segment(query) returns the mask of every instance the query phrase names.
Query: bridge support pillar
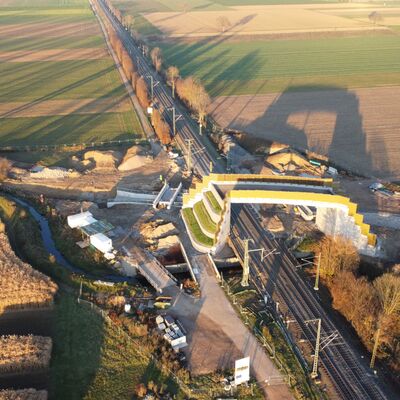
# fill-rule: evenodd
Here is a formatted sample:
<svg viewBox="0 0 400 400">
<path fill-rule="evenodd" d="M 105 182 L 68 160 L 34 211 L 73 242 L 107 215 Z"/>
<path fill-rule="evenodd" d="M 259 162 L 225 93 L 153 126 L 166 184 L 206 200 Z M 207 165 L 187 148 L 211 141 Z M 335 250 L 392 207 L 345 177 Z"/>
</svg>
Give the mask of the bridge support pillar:
<svg viewBox="0 0 400 400">
<path fill-rule="evenodd" d="M 368 246 L 368 238 L 361 233 L 361 229 L 355 222 L 354 218 L 348 215 L 347 211 L 337 208 L 331 208 L 317 207 L 316 224 L 321 231 L 328 235 L 335 236 L 341 236 L 352 241 L 352 242 L 359 251 L 367 250 Z"/>
</svg>

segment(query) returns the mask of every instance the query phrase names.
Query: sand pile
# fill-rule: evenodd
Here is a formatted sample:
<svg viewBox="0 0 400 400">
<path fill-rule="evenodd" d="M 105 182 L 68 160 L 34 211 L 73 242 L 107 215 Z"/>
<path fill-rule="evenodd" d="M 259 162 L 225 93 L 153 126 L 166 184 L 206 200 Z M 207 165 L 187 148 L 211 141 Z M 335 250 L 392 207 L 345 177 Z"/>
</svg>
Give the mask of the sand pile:
<svg viewBox="0 0 400 400">
<path fill-rule="evenodd" d="M 49 167 L 36 167 L 30 171 L 29 176 L 30 178 L 39 179 L 63 179 L 69 177 L 73 174 L 75 174 L 71 171 L 68 171 L 67 169 L 59 167 L 47 168 Z"/>
<path fill-rule="evenodd" d="M 273 217 L 268 217 L 263 219 L 263 227 L 269 231 L 274 232 L 280 232 L 284 231 L 284 226 L 282 220 L 277 216 L 271 216 Z"/>
<path fill-rule="evenodd" d="M 145 149 L 141 146 L 134 146 L 129 148 L 124 157 L 121 163 L 118 168 L 119 171 L 129 171 L 143 166 L 148 163 L 152 162 L 152 157 L 148 155 Z"/>
<path fill-rule="evenodd" d="M 90 161 L 94 164 L 94 168 L 99 169 L 116 169 L 118 164 L 119 164 L 122 157 L 121 153 L 114 151 L 98 151 L 93 150 L 93 151 L 86 151 L 83 157 L 83 161 Z"/>
<path fill-rule="evenodd" d="M 265 161 L 268 164 L 277 170 L 281 172 L 292 172 L 301 170 L 303 172 L 309 171 L 309 172 L 313 170 L 313 167 L 306 158 L 295 151 L 286 147 L 284 150 L 280 151 L 268 156 Z"/>
<path fill-rule="evenodd" d="M 161 255 L 162 254 L 167 254 L 171 247 L 173 247 L 180 244 L 179 243 L 179 238 L 177 235 L 174 235 L 159 239 L 158 241 L 156 253 Z"/>
<path fill-rule="evenodd" d="M 276 153 L 281 152 L 284 150 L 289 149 L 289 145 L 276 142 L 272 142 L 269 149 L 269 154 L 272 155 Z"/>
<path fill-rule="evenodd" d="M 148 223 L 143 225 L 141 230 L 141 234 L 145 239 L 149 240 L 153 240 L 157 239 L 176 234 L 178 233 L 176 228 L 175 227 L 172 223 L 169 223 L 157 226 L 155 223 Z"/>
</svg>

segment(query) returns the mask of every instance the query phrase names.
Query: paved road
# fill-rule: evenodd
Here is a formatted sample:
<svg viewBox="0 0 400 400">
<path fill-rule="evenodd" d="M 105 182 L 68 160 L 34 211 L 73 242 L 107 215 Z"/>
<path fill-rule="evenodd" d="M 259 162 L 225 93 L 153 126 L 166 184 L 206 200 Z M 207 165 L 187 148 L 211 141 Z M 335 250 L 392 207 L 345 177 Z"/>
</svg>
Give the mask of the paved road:
<svg viewBox="0 0 400 400">
<path fill-rule="evenodd" d="M 268 251 L 276 251 L 260 263 L 260 252 L 251 252 L 250 256 L 252 261 L 250 271 L 251 278 L 260 293 L 267 294 L 275 300 L 271 304 L 274 309 L 279 302 L 279 315 L 276 320 L 282 320 L 282 327 L 287 320 L 291 322 L 295 339 L 305 338 L 314 346 L 316 339 L 316 323 L 304 323 L 310 320 L 321 319 L 322 323 L 321 334 L 321 343 L 327 343 L 331 337 L 332 341 L 329 346 L 321 345 L 320 358 L 320 364 L 323 370 L 330 378 L 334 385 L 335 390 L 345 399 L 386 399 L 385 395 L 380 390 L 368 367 L 360 361 L 347 342 L 340 334 L 320 304 L 313 290 L 305 284 L 296 272 L 297 262 L 288 249 L 267 235 L 258 220 L 258 215 L 249 207 L 235 205 L 232 209 L 232 229 L 231 240 L 241 259 L 243 260 L 244 249 L 242 238 L 251 237 L 258 248 L 262 247 Z"/>
<path fill-rule="evenodd" d="M 266 394 L 268 400 L 284 400 L 293 398 L 287 386 L 283 381 L 281 374 L 267 355 L 261 345 L 239 318 L 216 279 L 214 271 L 207 255 L 199 255 L 192 258 L 193 268 L 198 271 L 197 277 L 199 281 L 201 290 L 201 298 L 196 300 L 182 293 L 178 295 L 174 304 L 169 310 L 172 315 L 180 320 L 189 332 L 188 338 L 189 345 L 186 350 L 191 366 L 192 373 L 202 374 L 211 372 L 216 369 L 232 368 L 235 360 L 244 356 L 250 356 L 252 373 L 255 378 Z M 267 385 L 269 380 L 279 384 L 272 386 Z"/>
</svg>

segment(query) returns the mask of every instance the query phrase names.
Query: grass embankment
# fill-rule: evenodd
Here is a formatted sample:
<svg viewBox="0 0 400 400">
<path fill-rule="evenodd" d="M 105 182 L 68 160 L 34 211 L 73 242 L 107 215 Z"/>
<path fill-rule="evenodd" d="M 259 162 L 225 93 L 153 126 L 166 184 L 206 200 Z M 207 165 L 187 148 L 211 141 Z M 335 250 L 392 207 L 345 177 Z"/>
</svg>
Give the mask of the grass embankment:
<svg viewBox="0 0 400 400">
<path fill-rule="evenodd" d="M 211 97 L 223 95 L 257 94 L 290 90 L 319 89 L 322 85 L 338 88 L 373 87 L 379 85 L 400 85 L 400 37 L 396 35 L 377 35 L 375 36 L 330 38 L 293 40 L 264 40 L 210 43 L 205 40 L 194 43 L 162 42 L 156 44 L 162 49 L 166 65 L 178 65 L 183 77 L 194 74 L 203 81 Z"/>
<path fill-rule="evenodd" d="M 211 218 L 203 202 L 204 201 L 199 201 L 193 206 L 193 210 L 197 217 L 200 222 L 201 226 L 208 232 L 212 234 L 215 234 L 217 226 Z"/>
<path fill-rule="evenodd" d="M 129 338 L 127 334 L 118 329 L 116 325 L 107 323 L 101 317 L 85 306 L 77 304 L 76 300 L 67 295 L 63 295 L 59 300 L 56 306 L 54 348 L 51 366 L 51 375 L 50 398 L 61 400 L 102 399 L 107 400 L 112 398 L 125 399 L 131 399 L 134 394 L 136 385 L 143 382 L 145 383 L 157 376 L 158 383 L 167 381 L 151 363 L 139 354 L 139 346 Z"/>
<path fill-rule="evenodd" d="M 213 245 L 213 239 L 210 238 L 205 235 L 202 231 L 197 221 L 193 212 L 193 209 L 189 208 L 185 208 L 182 210 L 183 216 L 190 231 L 196 241 L 205 246 L 210 247 Z"/>
<path fill-rule="evenodd" d="M 206 193 L 205 191 L 205 195 L 210 204 L 212 208 L 216 213 L 221 214 L 222 210 L 222 209 L 219 203 L 212 192 L 211 191 L 207 191 Z"/>
</svg>

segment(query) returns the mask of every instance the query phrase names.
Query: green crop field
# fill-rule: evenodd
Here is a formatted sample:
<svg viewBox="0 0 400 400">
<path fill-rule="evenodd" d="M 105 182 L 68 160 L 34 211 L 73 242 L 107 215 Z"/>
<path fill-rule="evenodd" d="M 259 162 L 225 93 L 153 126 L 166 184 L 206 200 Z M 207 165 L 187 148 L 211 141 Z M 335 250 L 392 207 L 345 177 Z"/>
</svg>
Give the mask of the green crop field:
<svg viewBox="0 0 400 400">
<path fill-rule="evenodd" d="M 113 140 L 122 140 L 140 137 L 140 127 L 134 113 L 130 112 L 119 113 L 95 114 L 82 115 L 72 114 L 65 116 L 57 116 L 26 118 L 5 118 L 1 120 L 0 129 L 0 143 L 4 146 L 20 146 L 32 144 L 44 145 L 49 144 L 63 144 L 86 143 Z"/>
<path fill-rule="evenodd" d="M 102 99 L 116 105 L 127 93 L 112 58 L 106 52 L 104 58 L 94 59 L 73 59 L 66 61 L 55 58 L 44 61 L 33 61 L 28 55 L 25 62 L 0 61 L 0 103 L 16 103 L 16 110 L 33 105 L 40 108 L 40 116 L 34 117 L 25 114 L 15 118 L 8 118 L 6 113 L 0 116 L 0 146 L 15 146 L 53 144 L 67 144 L 136 138 L 143 135 L 142 128 L 134 110 L 114 108 L 113 112 L 103 113 L 103 107 L 84 114 L 57 115 L 57 111 L 46 112 L 46 101 L 61 100 Z M 43 51 L 55 49 L 64 49 L 72 55 L 71 50 L 88 49 L 105 49 L 106 45 L 96 18 L 90 8 L 88 0 L 4 0 L 0 5 L 0 52 L 24 51 L 29 52 Z M 64 24 L 76 24 L 76 28 L 64 30 Z M 51 32 L 55 27 L 57 34 L 47 34 L 47 29 Z M 25 24 L 29 25 L 24 32 Z M 87 26 L 92 27 L 86 31 Z"/>
<path fill-rule="evenodd" d="M 167 65 L 178 65 L 183 76 L 194 74 L 204 83 L 212 96 L 261 93 L 281 91 L 296 85 L 307 85 L 311 88 L 320 86 L 345 87 L 370 87 L 378 85 L 400 85 L 400 36 L 355 37 L 305 40 L 267 40 L 219 43 L 204 41 L 188 44 L 172 42 L 157 43 L 162 49 Z"/>
<path fill-rule="evenodd" d="M 123 95 L 125 90 L 112 60 L 108 59 L 98 60 L 46 61 L 15 63 L 0 63 L 0 101 L 4 102 L 11 101 L 22 101 L 68 99 L 95 98 L 119 96 Z"/>
</svg>

